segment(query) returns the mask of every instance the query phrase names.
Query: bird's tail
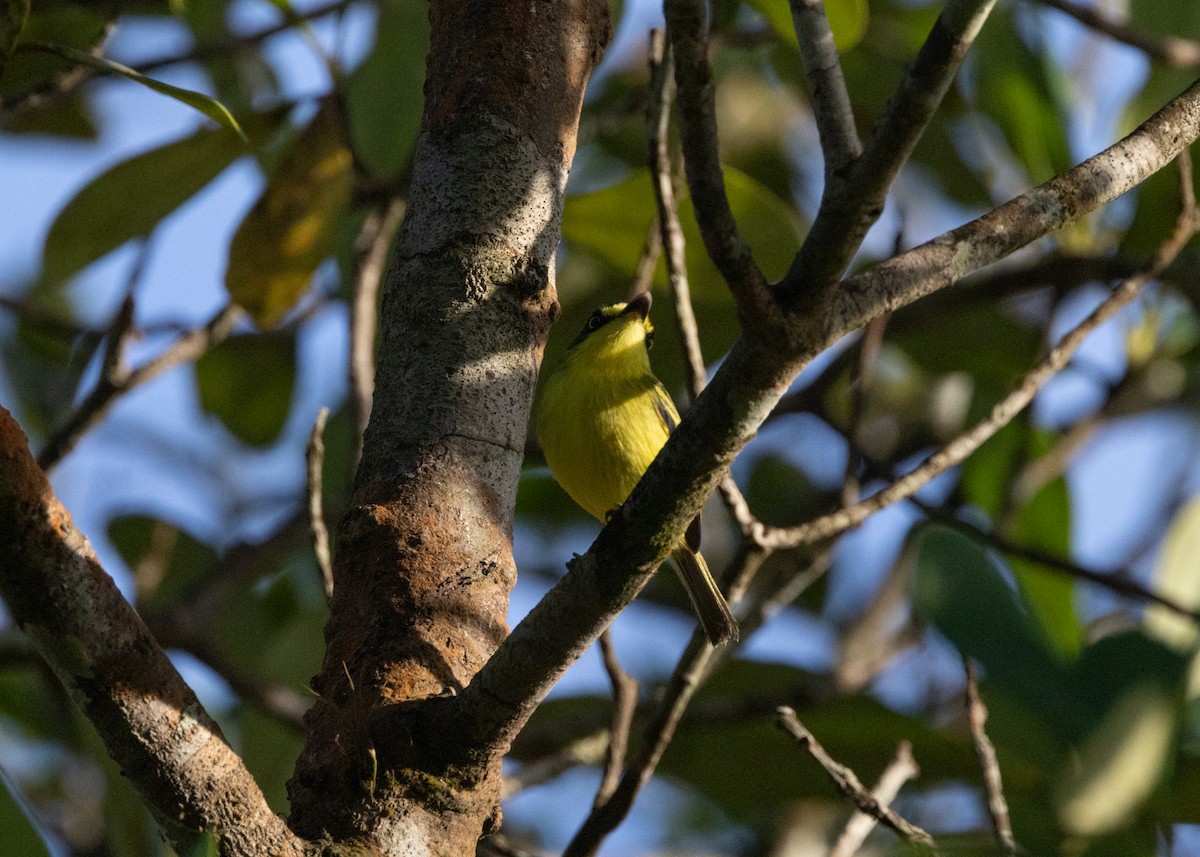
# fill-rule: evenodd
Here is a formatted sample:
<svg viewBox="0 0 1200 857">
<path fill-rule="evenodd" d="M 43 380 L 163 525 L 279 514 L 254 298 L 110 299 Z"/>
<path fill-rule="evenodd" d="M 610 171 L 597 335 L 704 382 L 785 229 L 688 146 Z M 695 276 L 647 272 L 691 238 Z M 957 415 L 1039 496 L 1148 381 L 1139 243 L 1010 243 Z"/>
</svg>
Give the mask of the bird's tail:
<svg viewBox="0 0 1200 857">
<path fill-rule="evenodd" d="M 726 601 L 713 578 L 703 556 L 699 553 L 682 546 L 673 552 L 676 567 L 704 631 L 714 646 L 738 639 L 738 626 Z"/>
</svg>

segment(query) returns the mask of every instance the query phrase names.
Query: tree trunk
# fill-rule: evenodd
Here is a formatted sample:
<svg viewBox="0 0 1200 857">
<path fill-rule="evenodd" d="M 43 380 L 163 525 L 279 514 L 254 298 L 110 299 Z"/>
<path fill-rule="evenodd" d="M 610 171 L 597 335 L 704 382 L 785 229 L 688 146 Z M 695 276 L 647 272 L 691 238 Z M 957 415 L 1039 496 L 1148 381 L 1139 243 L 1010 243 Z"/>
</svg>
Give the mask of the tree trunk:
<svg viewBox="0 0 1200 857">
<path fill-rule="evenodd" d="M 553 278 L 563 196 L 586 82 L 609 36 L 608 8 L 602 0 L 529 5 L 470 0 L 434 0 L 423 121 L 405 222 L 384 290 L 375 400 L 350 508 L 339 524 L 334 593 L 324 663 L 312 686 L 320 697 L 307 717 L 309 736 L 290 785 L 293 829 L 306 837 L 370 843 L 383 854 L 472 854 L 478 838 L 498 824 L 500 752 L 472 750 L 451 729 L 438 704 L 464 688 L 507 633 L 505 614 L 515 572 L 511 548 L 512 513 L 534 386 L 547 333 L 558 310 Z"/>
</svg>

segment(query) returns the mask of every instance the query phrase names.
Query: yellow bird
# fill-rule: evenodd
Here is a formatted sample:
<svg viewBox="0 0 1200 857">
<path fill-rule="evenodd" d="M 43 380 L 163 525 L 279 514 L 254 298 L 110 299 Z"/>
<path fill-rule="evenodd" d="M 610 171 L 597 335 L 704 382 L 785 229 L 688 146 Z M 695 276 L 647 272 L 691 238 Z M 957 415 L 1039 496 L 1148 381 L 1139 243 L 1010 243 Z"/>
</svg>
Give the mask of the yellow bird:
<svg viewBox="0 0 1200 857">
<path fill-rule="evenodd" d="M 680 419 L 670 397 L 651 369 L 648 353 L 654 330 L 648 318 L 652 296 L 643 292 L 626 303 L 597 308 L 570 347 L 561 365 L 544 381 L 536 408 L 536 432 L 553 476 L 575 502 L 601 521 L 625 501 Z M 704 631 L 715 646 L 737 638 L 739 629 L 699 550 L 700 520 L 697 516 L 672 555 Z"/>
</svg>

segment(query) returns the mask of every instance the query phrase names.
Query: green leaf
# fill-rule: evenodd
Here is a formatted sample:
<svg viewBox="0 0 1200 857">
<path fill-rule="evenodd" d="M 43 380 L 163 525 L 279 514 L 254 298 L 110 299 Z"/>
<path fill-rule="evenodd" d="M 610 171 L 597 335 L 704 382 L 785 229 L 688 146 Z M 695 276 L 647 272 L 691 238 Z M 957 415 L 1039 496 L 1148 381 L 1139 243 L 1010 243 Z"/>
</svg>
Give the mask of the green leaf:
<svg viewBox="0 0 1200 857">
<path fill-rule="evenodd" d="M 1024 441 L 1028 428 L 1021 420 L 1008 423 L 987 441 L 962 464 L 961 486 L 968 502 L 979 507 L 993 520 L 999 517 L 1011 489 L 1011 482 L 1023 453 Z"/>
<path fill-rule="evenodd" d="M 824 4 L 826 15 L 833 33 L 836 48 L 841 52 L 849 51 L 861 41 L 866 32 L 869 19 L 868 0 L 827 0 Z M 789 4 L 786 0 L 749 0 L 749 5 L 760 13 L 781 40 L 793 47 L 799 47 Z"/>
<path fill-rule="evenodd" d="M 1084 641 L 1084 629 L 1075 607 L 1075 581 L 1068 575 L 1047 569 L 1040 564 L 1012 557 L 1010 562 L 1022 594 L 1055 650 L 1065 658 L 1072 659 L 1080 652 Z M 1015 543 L 1043 550 L 1055 556 L 1070 556 L 1071 515 L 1069 489 L 1064 478 L 1060 477 L 1043 486 L 1016 514 L 1009 531 L 1009 536 Z"/>
<path fill-rule="evenodd" d="M 1026 373 L 1036 357 L 1040 343 L 1040 335 L 1033 325 L 1020 320 L 993 302 L 950 309 L 936 315 L 936 331 L 923 324 L 898 331 L 888 340 L 901 347 L 909 357 L 923 369 L 936 374 L 964 371 L 969 372 L 976 383 L 976 392 L 968 416 L 970 420 L 981 418 Z"/>
<path fill-rule="evenodd" d="M 345 101 L 349 129 L 355 153 L 374 176 L 383 179 L 396 177 L 406 166 L 420 128 L 426 56 L 429 42 L 428 10 L 425 5 L 404 0 L 384 0 L 381 4 L 375 45 L 363 63 L 350 74 L 345 84 Z"/>
<path fill-rule="evenodd" d="M 277 438 L 290 412 L 295 374 L 295 338 L 289 333 L 265 333 L 261 334 L 236 336 L 221 343 L 202 356 L 196 363 L 196 376 L 201 406 L 218 417 L 232 433 L 247 444 L 258 446 L 269 444 Z"/>
<path fill-rule="evenodd" d="M 913 602 L 916 610 L 965 654 L 982 663 L 990 676 L 1035 710 L 1050 714 L 1048 719 L 1066 726 L 1079 723 L 1081 717 L 1070 698 L 1067 666 L 1051 652 L 1039 627 L 1025 610 L 983 547 L 959 532 L 939 525 L 919 527 L 908 546 L 915 565 Z"/>
<path fill-rule="evenodd" d="M 1198 495 L 1191 500 L 1176 514 L 1169 527 L 1153 575 L 1151 589 L 1185 608 L 1195 610 L 1200 607 L 1200 499 Z M 1198 636 L 1195 622 L 1161 606 L 1151 604 L 1144 612 L 1143 625 L 1147 633 L 1181 651 L 1189 651 L 1195 646 Z"/>
<path fill-rule="evenodd" d="M 23 45 L 36 42 L 51 42 L 87 51 L 102 43 L 108 31 L 109 17 L 102 9 L 73 3 L 60 5 L 39 3 L 28 17 L 15 45 L 18 49 L 11 56 L 0 79 L 0 99 L 4 102 L 53 87 L 56 81 L 73 70 L 75 66 L 56 55 L 24 50 Z"/>
<path fill-rule="evenodd" d="M 761 455 L 754 462 L 745 489 L 746 498 L 760 520 L 769 525 L 784 527 L 794 526 L 817 515 L 828 501 L 826 496 L 815 487 L 804 472 L 776 455 Z"/>
<path fill-rule="evenodd" d="M 584 522 L 594 520 L 572 500 L 552 477 L 547 467 L 523 469 L 518 487 L 515 511 L 517 516 L 527 519 L 536 526 L 554 529 L 573 523 Z"/>
<path fill-rule="evenodd" d="M 261 329 L 274 326 L 291 310 L 309 284 L 316 269 L 333 251 L 339 223 L 349 210 L 354 179 L 352 157 L 343 140 L 340 116 L 331 101 L 327 103 L 290 145 L 256 203 L 243 220 L 232 239 L 225 285 L 232 299 L 250 313 Z"/>
<path fill-rule="evenodd" d="M 75 195 L 58 214 L 47 236 L 43 250 L 43 286 L 56 287 L 90 264 L 131 240 L 148 236 L 160 221 L 197 193 L 247 150 L 237 136 L 221 130 L 206 130 L 138 155 L 114 166 L 93 180 Z"/>
<path fill-rule="evenodd" d="M 55 54 L 75 63 L 93 68 L 103 72 L 122 76 L 183 103 L 211 118 L 219 124 L 241 136 L 244 141 L 248 139 L 237 121 L 224 105 L 207 95 L 178 87 L 150 78 L 120 63 L 65 45 L 45 43 L 24 43 L 21 48 Z"/>
<path fill-rule="evenodd" d="M 192 845 L 181 857 L 220 857 L 220 850 L 218 841 L 215 835 L 210 831 L 206 831 L 201 832 L 199 840 Z"/>
<path fill-rule="evenodd" d="M 45 841 L 24 809 L 21 801 L 17 798 L 7 777 L 0 770 L 0 831 L 3 831 L 4 849 L 6 853 L 28 857 L 49 857 L 50 853 Z"/>
<path fill-rule="evenodd" d="M 625 274 L 632 275 L 640 259 L 648 227 L 656 213 L 648 170 L 638 170 L 618 184 L 600 191 L 567 197 L 563 220 L 563 237 L 578 248 L 587 250 Z M 754 249 L 756 259 L 771 279 L 785 273 L 799 247 L 799 221 L 793 210 L 769 189 L 737 170 L 725 168 L 726 187 L 731 207 L 743 233 Z M 691 201 L 680 200 L 679 212 L 687 244 L 686 259 L 693 288 L 698 290 L 723 288 L 723 281 L 707 256 L 694 219 Z M 666 285 L 665 271 L 660 270 L 656 282 Z"/>
</svg>

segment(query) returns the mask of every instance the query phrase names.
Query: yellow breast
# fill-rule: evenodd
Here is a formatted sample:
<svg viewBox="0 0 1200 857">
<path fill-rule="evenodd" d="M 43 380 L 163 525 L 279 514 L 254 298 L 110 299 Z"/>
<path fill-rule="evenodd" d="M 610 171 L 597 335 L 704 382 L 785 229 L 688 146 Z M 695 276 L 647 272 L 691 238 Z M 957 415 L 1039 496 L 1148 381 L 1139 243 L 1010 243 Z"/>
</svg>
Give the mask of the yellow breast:
<svg viewBox="0 0 1200 857">
<path fill-rule="evenodd" d="M 537 431 L 546 459 L 557 481 L 582 508 L 602 520 L 626 498 L 667 440 L 670 428 L 679 418 L 663 387 L 648 370 L 638 376 L 588 371 L 569 362 L 545 381 L 537 412 Z"/>
</svg>

